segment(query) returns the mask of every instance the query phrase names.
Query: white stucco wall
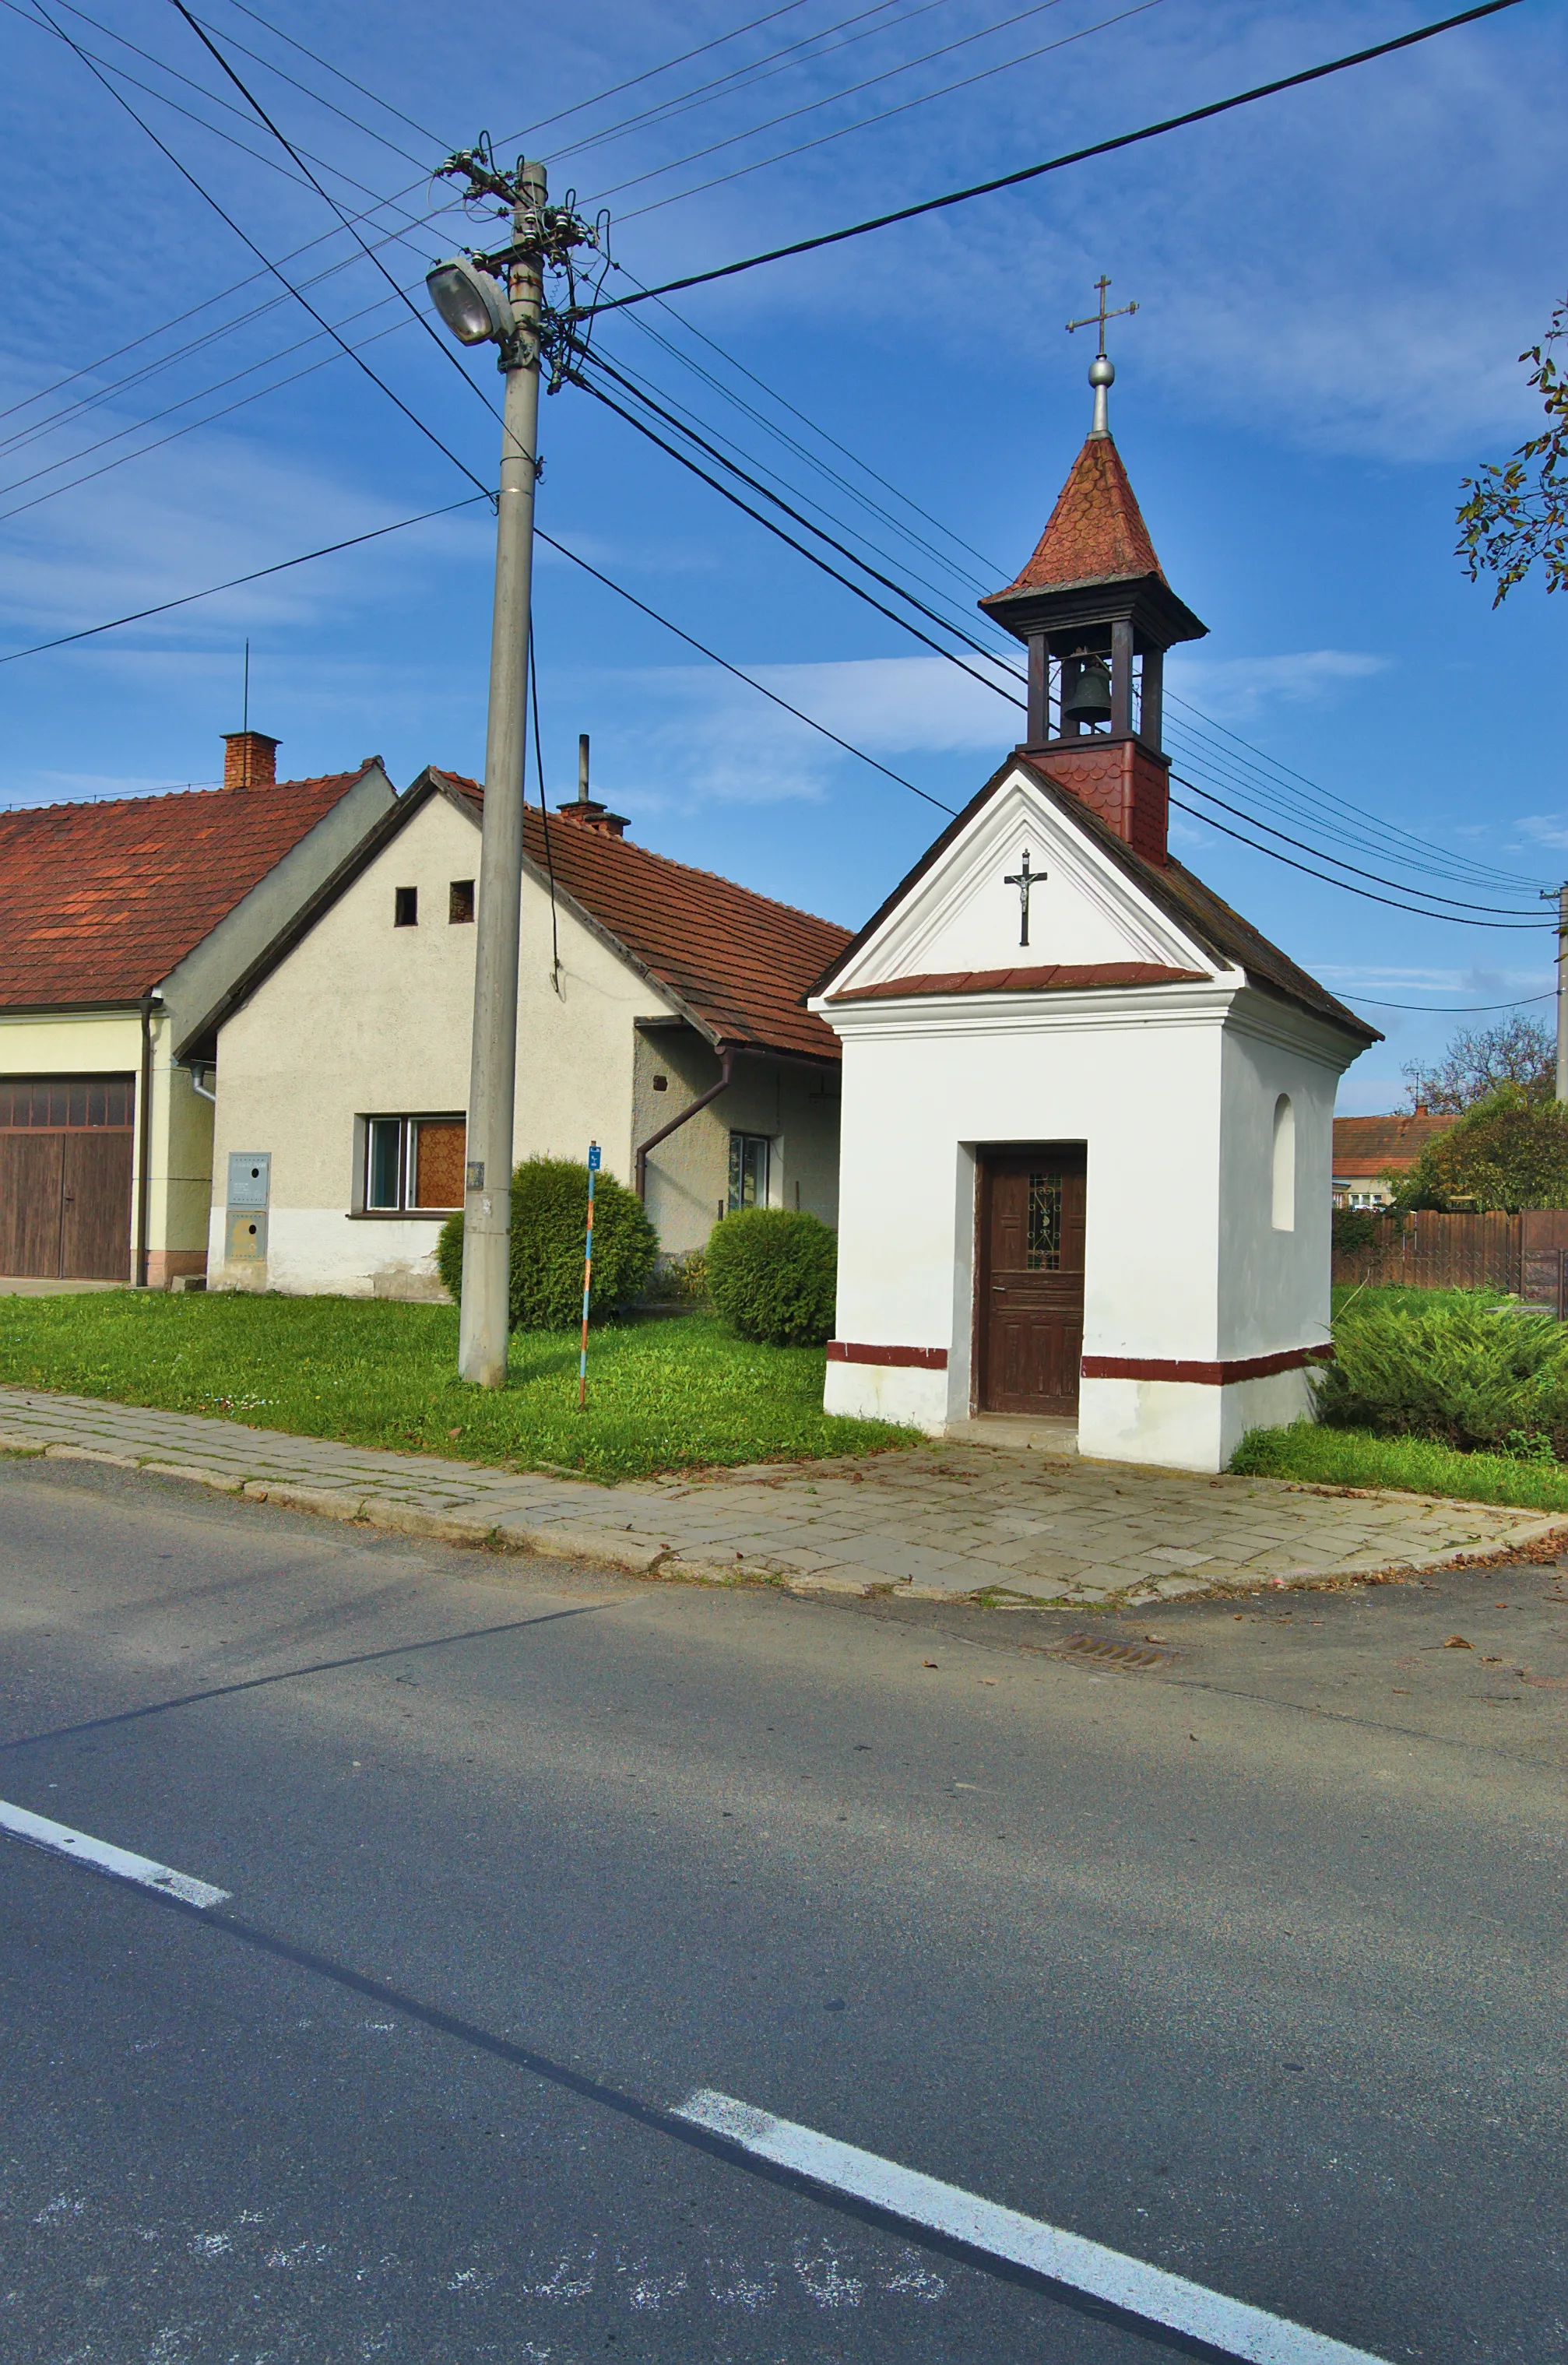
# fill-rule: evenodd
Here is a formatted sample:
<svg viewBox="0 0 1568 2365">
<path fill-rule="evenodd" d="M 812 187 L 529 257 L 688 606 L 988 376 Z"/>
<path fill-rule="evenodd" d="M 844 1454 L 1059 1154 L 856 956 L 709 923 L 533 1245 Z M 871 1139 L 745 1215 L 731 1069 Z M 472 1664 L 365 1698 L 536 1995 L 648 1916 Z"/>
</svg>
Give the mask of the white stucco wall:
<svg viewBox="0 0 1568 2365">
<path fill-rule="evenodd" d="M 978 1154 L 982 1149 L 1045 1142 L 1083 1143 L 1087 1156 L 1084 1358 L 1212 1366 L 1298 1351 L 1327 1339 L 1332 1115 L 1338 1077 L 1358 1047 L 1334 1026 L 1249 984 L 1240 970 L 1217 959 L 1022 773 L 1008 779 L 844 969 L 822 1009 L 845 1043 L 837 1338 L 851 1346 L 946 1351 L 946 1371 L 830 1360 L 825 1399 L 830 1410 L 905 1418 L 934 1431 L 971 1413 Z M 1208 1470 L 1223 1468 L 1245 1428 L 1294 1418 L 1309 1402 L 1302 1370 L 1216 1382 L 1157 1375 L 1082 1380 L 1078 1441 L 1084 1453 Z M 1132 963 L 1196 973 L 1189 983 L 853 999 L 856 991 L 917 978 L 1047 963 Z M 1289 1227 L 1276 1224 L 1274 1126 L 1282 1094 L 1288 1096 L 1294 1152 Z M 1018 891 L 1005 887 L 1026 845 L 1047 882 L 1032 895 L 1029 947 L 1020 947 Z"/>
<path fill-rule="evenodd" d="M 971 1411 L 976 1155 L 982 1147 L 1038 1141 L 1084 1142 L 1087 1152 L 1084 1356 L 1213 1363 L 1293 1351 L 1327 1338 L 1327 1176 L 1338 1059 L 1331 1032 L 1219 981 L 1211 985 L 1075 995 L 953 997 L 839 1007 L 845 1061 L 837 1338 L 855 1344 L 946 1350 L 946 1372 L 830 1362 L 827 1408 L 905 1418 L 935 1430 Z M 1220 1469 L 1247 1425 L 1295 1418 L 1308 1399 L 1301 1372 L 1217 1385 L 1151 1378 L 1083 1381 L 1079 1446 L 1087 1454 Z M 1295 1227 L 1272 1227 L 1274 1110 L 1280 1092 L 1290 1093 L 1295 1117 Z"/>
<path fill-rule="evenodd" d="M 475 927 L 447 920 L 450 883 L 479 875 L 479 825 L 467 810 L 437 794 L 418 812 L 222 1029 L 218 1044 L 210 1271 L 216 1286 L 415 1294 L 434 1289 L 437 1216 L 355 1215 L 362 1194 L 359 1123 L 367 1116 L 461 1115 L 467 1104 Z M 632 1084 L 637 1019 L 669 1014 L 660 993 L 566 910 L 559 910 L 560 992 L 551 983 L 549 896 L 542 885 L 524 876 L 518 1006 L 518 1078 L 514 1155 L 582 1158 L 591 1138 L 601 1144 L 608 1171 L 632 1182 Z M 223 1201 L 229 1150 L 269 1150 L 273 1162 L 266 1267 L 223 1266 Z M 419 925 L 393 926 L 396 888 L 419 889 Z"/>
</svg>

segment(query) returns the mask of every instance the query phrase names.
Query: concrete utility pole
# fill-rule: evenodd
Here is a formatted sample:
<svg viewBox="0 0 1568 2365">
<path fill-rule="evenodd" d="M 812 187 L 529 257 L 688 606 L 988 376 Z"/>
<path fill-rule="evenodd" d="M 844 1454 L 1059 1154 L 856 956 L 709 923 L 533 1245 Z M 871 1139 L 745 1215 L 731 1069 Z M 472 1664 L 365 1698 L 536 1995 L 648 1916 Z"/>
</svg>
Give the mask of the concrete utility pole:
<svg viewBox="0 0 1568 2365">
<path fill-rule="evenodd" d="M 543 306 L 544 265 L 569 268 L 572 251 L 595 238 L 568 208 L 549 208 L 544 164 L 521 159 L 510 175 L 498 168 L 485 141 L 448 159 L 441 173 L 468 182 L 467 202 L 498 201 L 510 207 L 511 242 L 498 253 L 452 258 L 426 275 L 432 303 L 462 344 L 496 343 L 505 384 L 497 541 L 468 1109 L 459 1362 L 463 1379 L 494 1388 L 506 1384 L 508 1353 L 510 1203 L 523 842 L 523 787 L 541 349 L 550 339 L 555 384 L 567 373 L 570 330 Z"/>
<path fill-rule="evenodd" d="M 539 331 L 543 283 L 536 224 L 546 199 L 545 166 L 526 162 L 521 168 L 513 229 L 515 245 L 531 249 L 510 267 L 510 295 L 517 332 L 501 353 L 505 384 L 496 559 L 468 1112 L 459 1361 L 463 1379 L 493 1388 L 505 1384 L 508 1359 L 510 1199 L 523 838 L 523 784 L 539 390 Z"/>
<path fill-rule="evenodd" d="M 1555 1094 L 1558 1102 L 1568 1102 L 1568 882 L 1559 890 L 1558 960 L 1556 1010 L 1556 1070 Z"/>
</svg>

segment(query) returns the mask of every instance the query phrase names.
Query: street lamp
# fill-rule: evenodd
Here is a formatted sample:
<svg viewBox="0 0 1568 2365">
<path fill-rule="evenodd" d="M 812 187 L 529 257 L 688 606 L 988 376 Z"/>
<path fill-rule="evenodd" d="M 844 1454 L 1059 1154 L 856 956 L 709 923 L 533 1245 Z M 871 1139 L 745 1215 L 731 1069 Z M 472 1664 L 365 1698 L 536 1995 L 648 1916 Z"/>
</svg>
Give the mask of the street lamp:
<svg viewBox="0 0 1568 2365">
<path fill-rule="evenodd" d="M 436 311 L 459 342 L 468 347 L 492 340 L 504 345 L 516 334 L 517 322 L 509 296 L 499 280 L 464 256 L 439 263 L 426 275 L 426 286 Z"/>
</svg>

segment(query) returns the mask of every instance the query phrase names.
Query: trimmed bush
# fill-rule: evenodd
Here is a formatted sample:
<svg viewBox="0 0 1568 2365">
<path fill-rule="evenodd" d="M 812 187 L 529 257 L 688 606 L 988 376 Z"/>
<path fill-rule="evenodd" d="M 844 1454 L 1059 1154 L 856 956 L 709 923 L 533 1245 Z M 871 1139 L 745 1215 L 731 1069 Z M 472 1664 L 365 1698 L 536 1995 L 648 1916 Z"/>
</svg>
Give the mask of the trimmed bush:
<svg viewBox="0 0 1568 2365">
<path fill-rule="evenodd" d="M 588 1166 L 572 1160 L 535 1158 L 518 1165 L 511 1181 L 510 1283 L 510 1327 L 519 1330 L 566 1329 L 580 1319 L 588 1182 Z M 592 1316 L 603 1320 L 638 1295 L 652 1273 L 658 1249 L 657 1235 L 634 1193 L 602 1171 L 596 1180 Z M 443 1225 L 436 1249 L 441 1280 L 455 1300 L 461 1293 L 464 1217 L 457 1214 Z"/>
<path fill-rule="evenodd" d="M 1315 1382 L 1318 1420 L 1329 1426 L 1424 1438 L 1460 1449 L 1518 1454 L 1549 1440 L 1557 1458 L 1568 1458 L 1568 1328 L 1552 1318 L 1477 1293 L 1467 1301 L 1457 1293 L 1430 1294 L 1370 1290 L 1351 1295 L 1334 1322 L 1335 1360 Z"/>
<path fill-rule="evenodd" d="M 776 1345 L 821 1346 L 831 1337 L 834 1319 L 836 1282 L 836 1236 L 814 1215 L 755 1207 L 727 1216 L 711 1233 L 706 1257 L 708 1284 L 717 1310 L 743 1338 Z"/>
</svg>

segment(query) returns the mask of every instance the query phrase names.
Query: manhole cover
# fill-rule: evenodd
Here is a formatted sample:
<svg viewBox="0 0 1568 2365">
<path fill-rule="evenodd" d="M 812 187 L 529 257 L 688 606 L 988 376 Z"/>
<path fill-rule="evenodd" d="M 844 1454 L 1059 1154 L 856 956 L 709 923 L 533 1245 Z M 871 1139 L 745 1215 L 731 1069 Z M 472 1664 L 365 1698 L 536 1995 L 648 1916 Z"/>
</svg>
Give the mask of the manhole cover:
<svg viewBox="0 0 1568 2365">
<path fill-rule="evenodd" d="M 1081 1631 L 1069 1636 L 1052 1649 L 1051 1655 L 1124 1668 L 1146 1668 L 1168 1664 L 1174 1653 L 1143 1642 L 1119 1641 Z"/>
</svg>

